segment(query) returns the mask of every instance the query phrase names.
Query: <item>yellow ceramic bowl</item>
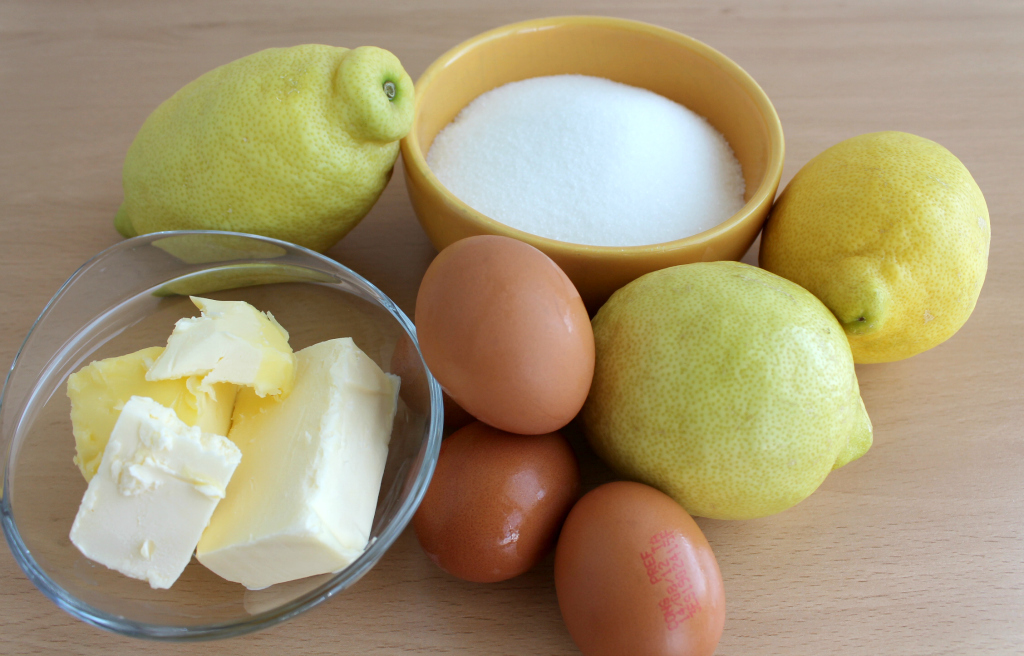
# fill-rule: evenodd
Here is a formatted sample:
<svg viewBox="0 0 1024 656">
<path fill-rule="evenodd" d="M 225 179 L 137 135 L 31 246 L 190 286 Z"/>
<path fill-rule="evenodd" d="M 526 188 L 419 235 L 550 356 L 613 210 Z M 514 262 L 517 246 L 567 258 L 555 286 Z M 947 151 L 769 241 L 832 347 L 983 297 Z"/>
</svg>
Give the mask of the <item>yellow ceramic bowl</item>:
<svg viewBox="0 0 1024 656">
<path fill-rule="evenodd" d="M 438 250 L 462 238 L 482 234 L 506 235 L 527 242 L 551 256 L 574 282 L 588 306 L 595 309 L 619 287 L 646 273 L 677 264 L 741 258 L 755 239 L 774 200 L 783 167 L 784 145 L 780 121 L 769 99 L 753 79 L 733 61 L 699 41 L 667 29 L 624 19 L 584 16 L 543 18 L 494 29 L 456 46 L 434 62 L 416 83 L 416 110 L 412 129 L 401 145 L 409 197 L 424 229 Z M 721 225 L 691 237 L 653 245 L 622 247 L 579 245 L 541 237 L 506 226 L 472 209 L 446 189 L 428 167 L 425 157 L 435 137 L 466 105 L 482 93 L 509 82 L 555 74 L 581 74 L 597 76 L 654 91 L 699 113 L 726 137 L 741 164 L 746 184 L 746 205 Z"/>
</svg>

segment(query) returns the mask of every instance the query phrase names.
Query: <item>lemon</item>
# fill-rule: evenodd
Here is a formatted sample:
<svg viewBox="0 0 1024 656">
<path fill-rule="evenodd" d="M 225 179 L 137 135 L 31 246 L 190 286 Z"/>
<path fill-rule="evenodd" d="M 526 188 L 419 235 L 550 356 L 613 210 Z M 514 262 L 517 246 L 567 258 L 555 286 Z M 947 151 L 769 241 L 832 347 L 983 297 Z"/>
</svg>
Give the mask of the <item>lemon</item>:
<svg viewBox="0 0 1024 656">
<path fill-rule="evenodd" d="M 150 114 L 128 150 L 123 171 L 124 200 L 114 224 L 125 237 L 165 230 L 206 229 L 255 233 L 288 241 L 319 251 L 327 250 L 357 224 L 373 206 L 389 180 L 402 138 L 411 126 L 414 101 L 413 83 L 393 53 L 372 46 L 349 49 L 318 45 L 263 50 L 210 71 L 182 88 Z"/>
<path fill-rule="evenodd" d="M 952 336 L 970 318 L 986 275 L 990 237 L 989 215 L 982 192 L 964 165 L 940 144 L 903 132 L 881 132 L 854 137 L 829 148 L 805 164 L 778 198 L 761 239 L 760 266 L 795 282 L 812 292 L 835 314 L 849 337 L 855 363 L 887 362 L 903 359 L 934 347 Z"/>
<path fill-rule="evenodd" d="M 588 440 L 600 457 L 621 473 L 661 489 L 694 515 L 724 519 L 763 517 L 786 509 L 812 494 L 831 471 L 863 455 L 871 445 L 872 428 L 860 395 L 848 341 L 833 315 L 813 295 L 793 283 L 761 269 L 734 261 L 681 265 L 647 274 L 617 291 L 593 318 L 597 362 L 591 392 L 581 412 Z"/>
</svg>

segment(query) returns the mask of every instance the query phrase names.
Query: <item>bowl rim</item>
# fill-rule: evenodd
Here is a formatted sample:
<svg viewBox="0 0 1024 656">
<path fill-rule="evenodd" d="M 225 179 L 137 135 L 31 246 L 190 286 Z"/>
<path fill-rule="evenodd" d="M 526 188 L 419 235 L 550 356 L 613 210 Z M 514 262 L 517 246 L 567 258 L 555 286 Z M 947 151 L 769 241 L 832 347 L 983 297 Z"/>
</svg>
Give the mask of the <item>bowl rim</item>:
<svg viewBox="0 0 1024 656">
<path fill-rule="evenodd" d="M 80 600 L 53 580 L 36 561 L 20 536 L 10 505 L 10 457 L 13 450 L 13 436 L 0 435 L 0 455 L 3 459 L 3 485 L 0 489 L 0 526 L 15 560 L 32 583 L 59 608 L 76 618 L 99 628 L 130 637 L 166 641 L 199 641 L 233 637 L 260 630 L 282 623 L 318 605 L 357 581 L 373 567 L 403 532 L 423 499 L 435 468 L 440 448 L 443 428 L 443 404 L 440 386 L 423 360 L 413 323 L 391 299 L 365 278 L 348 267 L 322 254 L 292 243 L 264 236 L 227 231 L 192 230 L 154 232 L 124 240 L 106 248 L 78 267 L 50 299 L 33 323 L 18 349 L 0 389 L 0 410 L 4 403 L 9 384 L 23 351 L 37 328 L 73 283 L 83 277 L 89 269 L 119 252 L 167 237 L 210 234 L 240 237 L 294 250 L 338 272 L 352 277 L 352 282 L 375 299 L 390 313 L 412 340 L 423 363 L 430 395 L 430 419 L 427 429 L 427 442 L 422 464 L 413 483 L 411 493 L 390 522 L 354 562 L 314 589 L 277 607 L 240 620 L 190 626 L 175 626 L 134 621 L 98 609 Z M 18 408 L 14 426 L 19 425 L 23 408 Z M 210 262 L 199 266 L 212 268 L 224 262 Z"/>
<path fill-rule="evenodd" d="M 404 165 L 424 177 L 427 183 L 449 208 L 489 233 L 512 237 L 531 244 L 549 254 L 584 256 L 630 260 L 707 244 L 738 226 L 751 220 L 760 208 L 773 202 L 782 175 L 785 153 L 784 137 L 780 119 L 768 96 L 749 73 L 725 55 L 699 40 L 667 28 L 640 21 L 613 17 L 584 15 L 565 15 L 528 20 L 497 27 L 466 40 L 450 49 L 433 62 L 415 82 L 416 98 L 413 122 L 409 132 L 400 142 Z M 423 99 L 422 93 L 442 71 L 470 51 L 485 43 L 521 32 L 545 30 L 569 25 L 602 27 L 643 33 L 678 44 L 698 54 L 725 71 L 745 90 L 766 122 L 769 136 L 769 159 L 763 176 L 756 190 L 739 210 L 726 220 L 705 231 L 680 239 L 652 244 L 629 246 L 608 246 L 581 244 L 544 237 L 503 224 L 472 208 L 446 188 L 428 166 L 417 132 Z"/>
</svg>

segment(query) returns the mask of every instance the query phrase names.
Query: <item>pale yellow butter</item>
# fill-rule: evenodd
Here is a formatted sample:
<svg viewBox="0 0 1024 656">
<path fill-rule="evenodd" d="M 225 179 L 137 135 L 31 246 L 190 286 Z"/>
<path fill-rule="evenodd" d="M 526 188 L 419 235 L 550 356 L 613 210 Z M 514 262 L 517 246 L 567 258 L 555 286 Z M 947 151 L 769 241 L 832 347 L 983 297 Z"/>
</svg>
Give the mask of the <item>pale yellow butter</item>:
<svg viewBox="0 0 1024 656">
<path fill-rule="evenodd" d="M 83 498 L 70 533 L 71 542 L 88 558 L 131 577 L 148 581 L 152 588 L 168 588 L 175 582 L 189 562 L 194 549 L 216 506 L 224 496 L 226 487 L 241 458 L 239 449 L 225 437 L 204 432 L 179 420 L 174 411 L 149 398 L 134 396 L 126 403 L 116 422 L 103 453 L 100 465 Z"/>
<path fill-rule="evenodd" d="M 204 432 L 227 435 L 237 387 L 231 384 L 223 383 L 210 386 L 207 391 L 200 391 L 200 379 L 196 377 L 150 382 L 146 377 L 147 371 L 164 351 L 164 347 L 152 347 L 126 355 L 93 362 L 70 376 L 67 385 L 67 394 L 71 402 L 71 417 L 76 446 L 75 461 L 87 481 L 91 480 L 98 467 L 111 432 L 125 404 L 133 396 L 147 397 L 174 411 L 177 417 L 189 426 L 197 426 Z"/>
<path fill-rule="evenodd" d="M 297 352 L 298 368 L 294 390 L 285 399 L 260 398 L 251 390 L 243 387 L 238 396 L 229 437 L 242 451 L 242 461 L 196 550 L 200 562 L 222 577 L 255 590 L 289 580 L 340 570 L 362 553 L 368 542 L 397 406 L 398 378 L 384 372 L 347 337 L 321 343 Z"/>
<path fill-rule="evenodd" d="M 192 301 L 201 311 L 201 317 L 182 318 L 176 323 L 163 354 L 156 360 L 147 375 L 147 380 L 156 381 L 198 376 L 202 378 L 201 389 L 206 390 L 218 383 L 229 383 L 252 388 L 258 397 L 288 394 L 294 382 L 295 370 L 295 356 L 288 342 L 289 335 L 270 314 L 261 312 L 249 304 L 241 301 L 219 301 L 191 296 Z"/>
</svg>

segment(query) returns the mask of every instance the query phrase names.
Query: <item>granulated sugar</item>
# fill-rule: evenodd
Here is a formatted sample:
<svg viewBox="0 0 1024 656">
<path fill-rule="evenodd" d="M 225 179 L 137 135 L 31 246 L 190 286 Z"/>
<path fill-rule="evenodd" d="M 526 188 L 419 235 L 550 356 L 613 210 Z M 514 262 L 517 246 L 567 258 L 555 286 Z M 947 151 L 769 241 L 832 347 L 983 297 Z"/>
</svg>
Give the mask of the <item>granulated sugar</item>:
<svg viewBox="0 0 1024 656">
<path fill-rule="evenodd" d="M 743 206 L 744 182 L 739 164 L 724 137 L 694 112 L 653 92 L 591 76 L 561 75 L 528 79 L 499 87 L 478 97 L 436 136 L 426 160 L 443 185 L 474 209 L 502 223 L 536 235 L 579 244 L 619 246 L 654 244 L 697 234 L 726 220 Z"/>
</svg>

